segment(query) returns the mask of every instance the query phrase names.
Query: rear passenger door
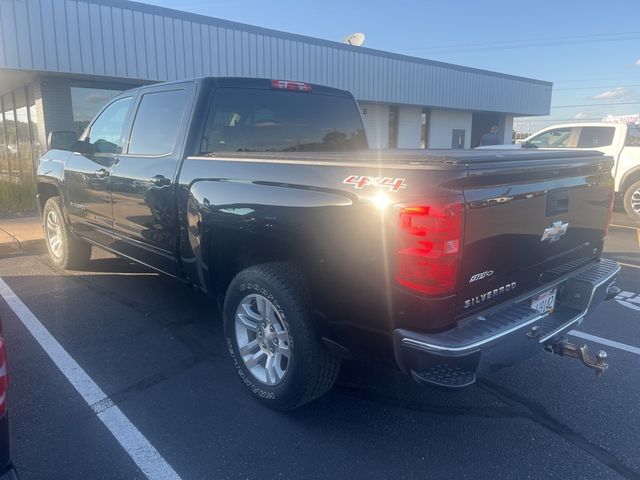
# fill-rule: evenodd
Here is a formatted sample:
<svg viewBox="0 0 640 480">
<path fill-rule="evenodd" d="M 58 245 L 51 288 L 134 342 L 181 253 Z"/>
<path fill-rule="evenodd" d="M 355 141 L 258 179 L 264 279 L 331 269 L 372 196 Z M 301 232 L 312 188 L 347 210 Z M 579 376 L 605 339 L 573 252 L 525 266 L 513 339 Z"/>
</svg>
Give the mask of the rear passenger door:
<svg viewBox="0 0 640 480">
<path fill-rule="evenodd" d="M 113 206 L 115 250 L 164 272 L 175 275 L 179 272 L 176 257 L 178 232 L 174 198 L 175 194 L 177 171 L 184 148 L 184 139 L 195 91 L 195 84 L 175 84 L 142 90 L 134 108 L 133 121 L 124 153 L 119 156 L 119 162 L 114 166 L 111 178 L 111 191 Z"/>
</svg>

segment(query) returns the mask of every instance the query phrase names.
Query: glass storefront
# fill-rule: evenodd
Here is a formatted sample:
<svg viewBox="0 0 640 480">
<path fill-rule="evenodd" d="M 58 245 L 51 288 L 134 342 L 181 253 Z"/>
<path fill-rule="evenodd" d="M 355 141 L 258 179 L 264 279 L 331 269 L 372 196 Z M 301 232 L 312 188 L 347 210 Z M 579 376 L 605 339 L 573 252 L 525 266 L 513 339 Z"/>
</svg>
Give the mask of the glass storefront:
<svg viewBox="0 0 640 480">
<path fill-rule="evenodd" d="M 2 96 L 3 119 L 4 127 L 4 145 L 2 151 L 2 156 L 3 170 L 8 179 L 14 181 L 20 179 L 15 167 L 17 164 L 17 143 L 15 121 L 15 114 L 13 100 L 13 93 Z"/>
<path fill-rule="evenodd" d="M 39 137 L 39 126 L 37 120 L 33 87 L 29 86 L 17 89 L 10 93 L 3 95 L 0 99 L 0 179 L 17 183 L 33 182 L 35 173 L 35 165 L 42 152 Z"/>
<path fill-rule="evenodd" d="M 6 144 L 4 124 L 4 113 L 2 103 L 0 98 L 0 179 L 8 174 L 8 167 L 5 161 L 5 152 L 7 148 Z"/>
<path fill-rule="evenodd" d="M 15 107 L 16 142 L 17 141 L 17 163 L 15 167 L 20 177 L 25 178 L 33 177 L 33 164 L 31 150 L 31 143 L 26 98 L 26 89 L 19 89 L 14 92 Z"/>
<path fill-rule="evenodd" d="M 44 152 L 46 148 L 41 142 L 40 128 L 44 127 L 40 123 L 36 106 L 34 84 L 14 90 L 0 97 L 0 180 L 7 180 L 17 183 L 33 181 L 39 158 Z M 93 117 L 110 99 L 119 94 L 123 90 L 80 87 L 72 86 L 71 89 L 73 121 L 79 137 Z"/>
<path fill-rule="evenodd" d="M 32 157 L 34 166 L 36 165 L 40 157 L 45 151 L 40 142 L 40 125 L 39 125 L 37 112 L 35 104 L 35 95 L 33 85 L 29 85 L 26 92 L 27 98 L 27 103 L 30 126 L 30 138 L 32 150 Z"/>
</svg>

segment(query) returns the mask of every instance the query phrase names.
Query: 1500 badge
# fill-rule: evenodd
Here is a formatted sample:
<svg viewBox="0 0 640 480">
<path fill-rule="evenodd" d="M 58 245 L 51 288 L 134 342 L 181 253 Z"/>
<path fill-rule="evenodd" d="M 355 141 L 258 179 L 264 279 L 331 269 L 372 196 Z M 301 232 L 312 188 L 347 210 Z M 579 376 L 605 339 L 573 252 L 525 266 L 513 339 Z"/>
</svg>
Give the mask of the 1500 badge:
<svg viewBox="0 0 640 480">
<path fill-rule="evenodd" d="M 491 270 L 488 270 L 483 272 L 472 275 L 469 281 L 469 283 L 470 283 L 487 278 L 493 275 L 495 271 Z"/>
<path fill-rule="evenodd" d="M 403 188 L 407 188 L 407 185 L 404 178 L 378 177 L 355 175 L 351 175 L 342 181 L 343 184 L 349 184 L 354 185 L 354 188 L 358 189 L 362 189 L 367 186 L 382 188 L 386 188 L 393 192 L 396 192 Z"/>
</svg>

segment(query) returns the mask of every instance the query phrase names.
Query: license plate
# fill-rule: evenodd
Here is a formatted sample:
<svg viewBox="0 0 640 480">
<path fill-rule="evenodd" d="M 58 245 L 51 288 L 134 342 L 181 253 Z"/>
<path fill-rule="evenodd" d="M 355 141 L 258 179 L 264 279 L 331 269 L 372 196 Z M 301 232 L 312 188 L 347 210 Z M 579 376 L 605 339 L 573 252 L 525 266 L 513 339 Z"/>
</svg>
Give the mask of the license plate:
<svg viewBox="0 0 640 480">
<path fill-rule="evenodd" d="M 544 292 L 536 296 L 531 299 L 531 308 L 541 313 L 550 313 L 554 311 L 557 289 L 553 289 Z"/>
</svg>

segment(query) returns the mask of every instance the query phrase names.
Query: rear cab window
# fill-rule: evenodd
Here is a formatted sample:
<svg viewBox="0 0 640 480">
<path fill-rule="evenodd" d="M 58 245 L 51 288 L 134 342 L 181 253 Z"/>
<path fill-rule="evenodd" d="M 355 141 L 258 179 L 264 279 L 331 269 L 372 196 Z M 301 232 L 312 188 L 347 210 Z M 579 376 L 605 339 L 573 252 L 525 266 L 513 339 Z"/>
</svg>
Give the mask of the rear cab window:
<svg viewBox="0 0 640 480">
<path fill-rule="evenodd" d="M 355 150 L 367 148 L 365 132 L 357 105 L 352 98 L 315 93 L 239 88 L 220 88 L 214 93 L 200 146 L 200 155 L 218 152 L 285 152 L 308 151 L 336 151 Z"/>
</svg>

